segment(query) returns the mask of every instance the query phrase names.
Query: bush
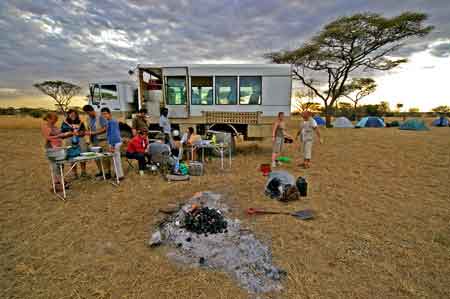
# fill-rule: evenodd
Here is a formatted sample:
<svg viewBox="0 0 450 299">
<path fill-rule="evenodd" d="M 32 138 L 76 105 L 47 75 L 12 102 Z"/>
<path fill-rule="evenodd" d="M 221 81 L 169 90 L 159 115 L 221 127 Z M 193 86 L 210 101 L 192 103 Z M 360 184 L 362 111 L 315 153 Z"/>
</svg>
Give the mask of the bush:
<svg viewBox="0 0 450 299">
<path fill-rule="evenodd" d="M 39 110 L 34 110 L 30 112 L 29 111 L 29 115 L 34 118 L 42 118 L 43 116 L 43 112 Z"/>
<path fill-rule="evenodd" d="M 12 107 L 7 107 L 9 108 L 0 108 L 0 115 L 16 115 L 17 113 L 16 109 Z"/>
</svg>

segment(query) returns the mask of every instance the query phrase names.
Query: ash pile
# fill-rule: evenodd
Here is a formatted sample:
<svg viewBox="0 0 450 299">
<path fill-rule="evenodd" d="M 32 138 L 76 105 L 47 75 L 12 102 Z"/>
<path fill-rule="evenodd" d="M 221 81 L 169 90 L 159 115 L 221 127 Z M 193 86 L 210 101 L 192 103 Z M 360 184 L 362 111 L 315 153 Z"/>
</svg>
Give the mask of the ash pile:
<svg viewBox="0 0 450 299">
<path fill-rule="evenodd" d="M 230 211 L 227 205 L 222 202 L 220 194 L 209 192 L 202 192 L 190 199 L 179 211 L 175 212 L 161 223 L 158 230 L 153 233 L 149 242 L 149 246 L 166 245 L 170 246 L 168 257 L 178 263 L 191 266 L 208 268 L 226 272 L 238 282 L 242 287 L 255 294 L 282 290 L 281 280 L 286 276 L 286 272 L 272 265 L 272 256 L 270 248 L 258 239 L 249 231 L 241 229 L 239 219 L 230 219 L 227 215 Z"/>
</svg>

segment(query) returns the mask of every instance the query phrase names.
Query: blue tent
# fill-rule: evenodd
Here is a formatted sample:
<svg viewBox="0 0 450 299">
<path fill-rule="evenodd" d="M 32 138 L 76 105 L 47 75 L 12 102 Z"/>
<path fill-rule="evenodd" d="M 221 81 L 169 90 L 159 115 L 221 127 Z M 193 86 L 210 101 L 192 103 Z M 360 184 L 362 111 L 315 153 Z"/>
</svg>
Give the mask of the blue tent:
<svg viewBox="0 0 450 299">
<path fill-rule="evenodd" d="M 425 124 L 423 120 L 417 119 L 409 119 L 404 122 L 404 123 L 400 125 L 399 129 L 402 130 L 413 130 L 418 131 L 429 130 L 429 129 Z"/>
<path fill-rule="evenodd" d="M 364 117 L 356 124 L 356 128 L 376 128 L 385 127 L 385 123 L 384 122 L 381 118 L 377 117 Z"/>
<path fill-rule="evenodd" d="M 448 119 L 444 117 L 441 117 L 433 121 L 432 125 L 434 126 L 441 127 L 445 127 L 449 126 L 449 121 Z"/>
<path fill-rule="evenodd" d="M 317 115 L 313 117 L 313 118 L 316 122 L 318 126 L 322 126 L 326 125 L 326 123 L 324 119 Z"/>
</svg>

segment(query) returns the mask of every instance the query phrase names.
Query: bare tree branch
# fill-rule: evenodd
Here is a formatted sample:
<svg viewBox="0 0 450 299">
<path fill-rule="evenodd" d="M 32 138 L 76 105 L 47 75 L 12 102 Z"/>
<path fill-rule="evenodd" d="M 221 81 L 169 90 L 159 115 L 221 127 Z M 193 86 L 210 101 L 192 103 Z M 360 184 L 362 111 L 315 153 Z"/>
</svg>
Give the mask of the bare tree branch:
<svg viewBox="0 0 450 299">
<path fill-rule="evenodd" d="M 65 114 L 69 108 L 71 101 L 71 99 L 81 91 L 81 87 L 77 85 L 70 83 L 62 81 L 44 81 L 46 82 L 38 83 L 32 85 L 43 93 L 49 96 L 54 100 L 61 111 Z"/>
</svg>

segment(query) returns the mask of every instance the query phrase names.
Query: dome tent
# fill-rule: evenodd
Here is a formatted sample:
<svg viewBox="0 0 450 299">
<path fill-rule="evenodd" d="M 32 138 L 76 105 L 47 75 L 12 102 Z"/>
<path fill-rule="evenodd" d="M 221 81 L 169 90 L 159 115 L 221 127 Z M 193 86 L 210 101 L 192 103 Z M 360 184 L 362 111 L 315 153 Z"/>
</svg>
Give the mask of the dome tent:
<svg viewBox="0 0 450 299">
<path fill-rule="evenodd" d="M 356 125 L 355 127 L 358 128 L 376 128 L 385 127 L 385 122 L 381 119 L 382 118 L 369 116 L 370 117 L 365 117 L 360 120 Z"/>
<path fill-rule="evenodd" d="M 400 125 L 399 129 L 402 130 L 411 130 L 418 131 L 429 130 L 429 129 L 425 124 L 423 120 L 417 119 L 409 119 Z"/>
<path fill-rule="evenodd" d="M 354 128 L 353 124 L 351 122 L 348 118 L 344 117 L 337 117 L 333 123 L 333 127 L 336 128 Z"/>
<path fill-rule="evenodd" d="M 313 118 L 316 122 L 318 126 L 322 126 L 326 125 L 326 124 L 325 120 L 318 115 L 314 116 Z"/>
<path fill-rule="evenodd" d="M 434 120 L 432 124 L 434 126 L 441 127 L 445 127 L 449 126 L 449 121 L 445 116 L 444 118 L 443 116 L 439 118 Z"/>
</svg>

